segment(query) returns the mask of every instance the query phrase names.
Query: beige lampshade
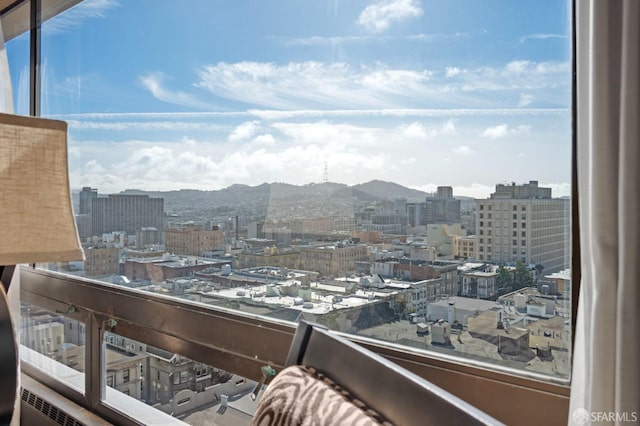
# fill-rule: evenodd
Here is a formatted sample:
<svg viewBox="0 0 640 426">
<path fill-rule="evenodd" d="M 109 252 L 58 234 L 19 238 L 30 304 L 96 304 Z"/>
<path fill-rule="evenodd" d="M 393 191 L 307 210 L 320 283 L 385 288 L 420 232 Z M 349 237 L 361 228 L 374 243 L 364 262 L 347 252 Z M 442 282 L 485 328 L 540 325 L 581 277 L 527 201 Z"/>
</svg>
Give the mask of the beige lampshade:
<svg viewBox="0 0 640 426">
<path fill-rule="evenodd" d="M 83 259 L 71 203 L 67 159 L 67 126 L 66 122 L 5 114 L 0 114 L 0 265 L 8 265 L 24 263 L 57 262 Z"/>
</svg>

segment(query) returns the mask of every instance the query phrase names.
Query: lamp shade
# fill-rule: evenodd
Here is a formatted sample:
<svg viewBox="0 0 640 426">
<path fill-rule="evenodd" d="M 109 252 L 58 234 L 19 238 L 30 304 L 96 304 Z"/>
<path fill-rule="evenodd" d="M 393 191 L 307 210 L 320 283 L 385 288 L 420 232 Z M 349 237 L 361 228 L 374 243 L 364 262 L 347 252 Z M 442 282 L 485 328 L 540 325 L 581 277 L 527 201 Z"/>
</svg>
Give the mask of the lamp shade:
<svg viewBox="0 0 640 426">
<path fill-rule="evenodd" d="M 71 203 L 67 159 L 67 126 L 66 122 L 5 114 L 0 115 L 0 265 L 9 265 L 23 263 L 58 262 L 83 259 Z"/>
</svg>

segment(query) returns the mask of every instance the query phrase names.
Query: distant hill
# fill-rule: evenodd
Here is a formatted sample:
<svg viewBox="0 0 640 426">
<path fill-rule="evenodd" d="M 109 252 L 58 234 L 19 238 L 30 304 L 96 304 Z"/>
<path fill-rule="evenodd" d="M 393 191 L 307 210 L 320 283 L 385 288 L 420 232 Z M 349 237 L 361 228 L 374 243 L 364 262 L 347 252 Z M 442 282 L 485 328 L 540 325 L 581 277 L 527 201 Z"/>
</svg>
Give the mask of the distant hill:
<svg viewBox="0 0 640 426">
<path fill-rule="evenodd" d="M 373 180 L 368 182 L 351 186 L 332 182 L 298 185 L 276 182 L 252 186 L 241 184 L 235 184 L 219 190 L 199 190 L 187 189 L 168 191 L 147 191 L 136 189 L 127 189 L 119 194 L 142 195 L 148 195 L 152 197 L 160 197 L 165 199 L 165 207 L 168 211 L 177 206 L 191 205 L 206 209 L 217 208 L 227 206 L 235 208 L 239 206 L 250 208 L 266 205 L 275 201 L 291 203 L 298 201 L 341 199 L 345 201 L 354 199 L 364 203 L 372 203 L 382 201 L 393 201 L 399 199 L 405 199 L 409 201 L 423 201 L 429 194 L 423 191 L 413 189 L 391 182 L 379 180 Z M 473 203 L 473 197 L 455 196 L 456 199 L 460 199 L 464 203 Z M 73 191 L 74 199 L 77 204 L 77 191 Z"/>
<path fill-rule="evenodd" d="M 352 189 L 371 195 L 375 197 L 392 201 L 400 198 L 404 198 L 408 200 L 424 200 L 428 194 L 425 192 L 413 189 L 391 182 L 376 180 L 372 180 L 372 181 L 365 183 L 352 186 Z"/>
<path fill-rule="evenodd" d="M 219 190 L 199 190 L 187 189 L 167 191 L 145 191 L 137 189 L 127 189 L 119 194 L 145 195 L 164 199 L 165 211 L 170 214 L 177 214 L 183 217 L 199 219 L 214 217 L 225 217 L 242 211 L 245 217 L 255 218 L 264 217 L 318 217 L 352 215 L 356 204 L 373 205 L 382 202 L 388 202 L 403 198 L 409 201 L 423 201 L 428 194 L 422 191 L 411 189 L 395 183 L 378 180 L 374 180 L 369 182 L 352 186 L 329 182 L 298 185 L 276 182 L 252 186 L 241 184 L 235 184 Z M 74 203 L 78 205 L 78 192 L 74 191 Z"/>
</svg>

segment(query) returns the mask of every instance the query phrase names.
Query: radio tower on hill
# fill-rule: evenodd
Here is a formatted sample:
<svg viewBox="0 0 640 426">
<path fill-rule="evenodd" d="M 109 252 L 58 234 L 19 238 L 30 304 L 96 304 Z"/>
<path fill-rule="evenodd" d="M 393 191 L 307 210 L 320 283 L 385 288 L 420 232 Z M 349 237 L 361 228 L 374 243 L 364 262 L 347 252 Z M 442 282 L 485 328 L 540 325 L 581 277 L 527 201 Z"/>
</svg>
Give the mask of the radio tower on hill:
<svg viewBox="0 0 640 426">
<path fill-rule="evenodd" d="M 323 183 L 328 183 L 328 165 L 327 161 L 324 162 L 323 175 Z"/>
</svg>

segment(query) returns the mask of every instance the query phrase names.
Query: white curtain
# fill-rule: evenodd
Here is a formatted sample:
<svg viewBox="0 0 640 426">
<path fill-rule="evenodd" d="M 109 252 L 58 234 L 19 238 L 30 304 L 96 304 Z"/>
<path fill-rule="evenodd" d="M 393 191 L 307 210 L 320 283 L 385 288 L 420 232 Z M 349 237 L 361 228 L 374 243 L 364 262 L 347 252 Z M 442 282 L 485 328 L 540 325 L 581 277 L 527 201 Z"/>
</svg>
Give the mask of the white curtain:
<svg viewBox="0 0 640 426">
<path fill-rule="evenodd" d="M 627 424 L 640 422 L 640 230 L 638 225 L 640 220 L 640 0 L 577 0 L 577 122 L 578 182 L 582 276 L 575 341 L 569 422 L 573 424 Z"/>
</svg>

